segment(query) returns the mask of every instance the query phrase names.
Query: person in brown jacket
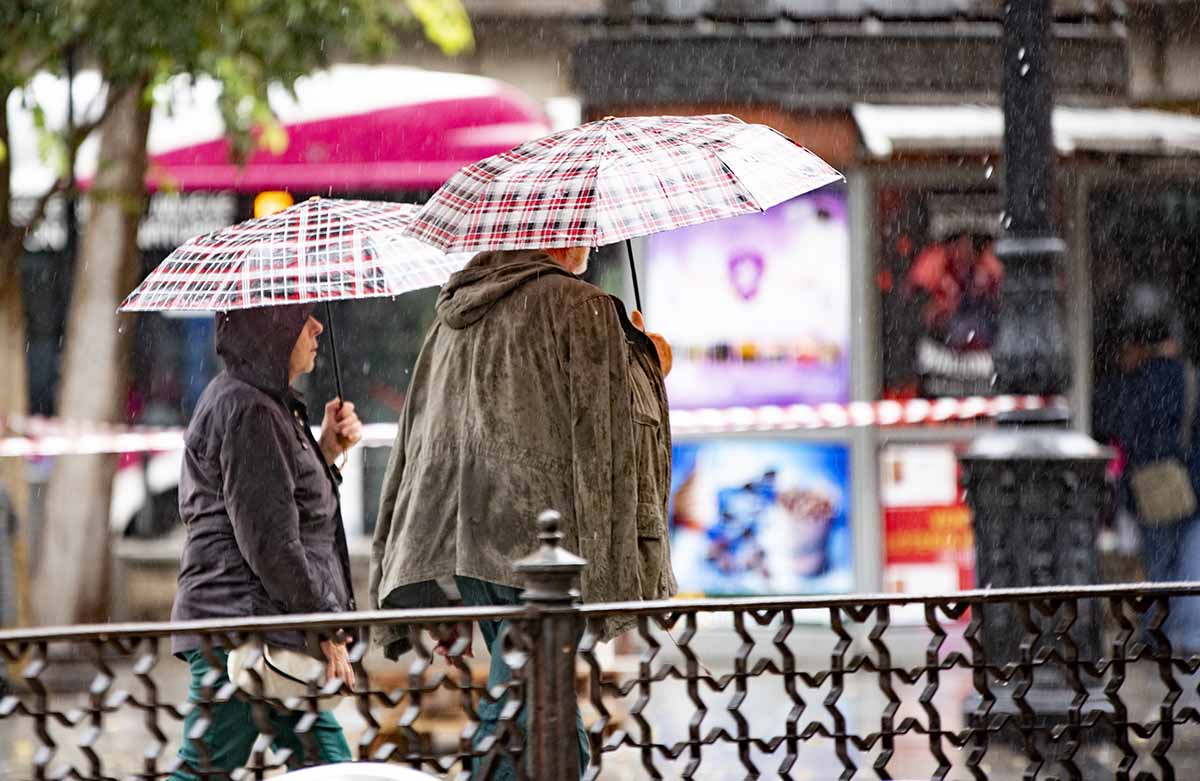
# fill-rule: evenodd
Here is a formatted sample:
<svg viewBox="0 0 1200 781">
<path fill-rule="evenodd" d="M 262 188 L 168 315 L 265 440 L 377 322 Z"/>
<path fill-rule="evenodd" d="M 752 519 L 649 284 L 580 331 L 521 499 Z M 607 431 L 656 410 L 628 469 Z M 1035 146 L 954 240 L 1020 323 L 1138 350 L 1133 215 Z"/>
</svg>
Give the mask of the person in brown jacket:
<svg viewBox="0 0 1200 781">
<path fill-rule="evenodd" d="M 417 361 L 385 478 L 373 543 L 370 584 L 371 608 L 438 607 L 459 600 L 468 605 L 517 604 L 521 586 L 512 564 L 536 548 L 536 515 L 549 508 L 561 512 L 565 546 L 589 560 L 580 581 L 583 600 L 593 602 L 666 598 L 677 590 L 669 559 L 666 518 L 670 476 L 670 437 L 662 372 L 671 352 L 664 339 L 648 337 L 626 317 L 621 302 L 575 276 L 587 270 L 587 248 L 482 252 L 445 284 L 437 302 L 437 316 Z M 500 626 L 482 626 L 492 657 L 489 688 L 512 676 L 500 653 Z M 408 647 L 402 631 L 372 633 L 392 659 Z M 503 703 L 482 703 L 480 738 L 491 733 Z M 609 639 L 629 625 L 610 621 L 603 633 Z M 581 768 L 586 764 L 586 742 L 580 729 Z"/>
</svg>

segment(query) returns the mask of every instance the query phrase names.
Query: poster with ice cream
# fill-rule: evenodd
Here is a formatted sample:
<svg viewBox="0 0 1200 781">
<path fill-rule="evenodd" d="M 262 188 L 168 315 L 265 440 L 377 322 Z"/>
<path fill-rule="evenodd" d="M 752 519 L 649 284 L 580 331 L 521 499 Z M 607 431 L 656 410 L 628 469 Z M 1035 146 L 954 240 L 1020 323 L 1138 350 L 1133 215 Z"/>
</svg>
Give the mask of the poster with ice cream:
<svg viewBox="0 0 1200 781">
<path fill-rule="evenodd" d="M 806 594 L 847 592 L 853 587 L 852 549 L 849 522 L 849 452 L 845 445 L 766 439 L 721 439 L 677 442 L 674 447 L 670 518 L 672 562 L 681 593 L 718 595 Z"/>
<path fill-rule="evenodd" d="M 675 364 L 667 383 L 671 405 L 678 409 L 801 403 L 842 403 L 849 400 L 849 332 L 850 328 L 849 233 L 844 192 L 826 188 L 762 212 L 649 236 L 645 258 L 645 305 L 651 325 L 673 344 Z"/>
</svg>

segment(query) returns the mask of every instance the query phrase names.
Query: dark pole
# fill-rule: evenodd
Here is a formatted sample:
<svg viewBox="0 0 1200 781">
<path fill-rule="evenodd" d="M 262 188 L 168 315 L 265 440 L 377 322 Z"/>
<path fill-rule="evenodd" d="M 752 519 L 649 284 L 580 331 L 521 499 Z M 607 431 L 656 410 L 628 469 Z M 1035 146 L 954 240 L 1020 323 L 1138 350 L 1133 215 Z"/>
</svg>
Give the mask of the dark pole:
<svg viewBox="0 0 1200 781">
<path fill-rule="evenodd" d="M 638 311 L 642 310 L 638 280 L 631 240 L 626 239 L 625 243 L 633 284 L 635 299 L 635 306 Z"/>
<path fill-rule="evenodd" d="M 76 208 L 77 203 L 75 169 L 75 153 L 68 161 L 67 182 L 64 203 L 65 255 L 71 267 L 67 279 L 73 278 L 74 260 L 78 236 L 78 230 Z M 76 51 L 74 46 L 69 46 L 65 56 L 65 66 L 67 85 L 66 133 L 69 140 L 75 132 L 75 116 L 73 96 L 73 87 L 76 74 Z"/>
<path fill-rule="evenodd" d="M 1003 231 L 995 252 L 1006 268 L 998 335 L 994 350 L 997 392 L 1048 395 L 1064 393 L 1070 384 L 1070 362 L 1060 314 L 1058 278 L 1065 247 L 1052 224 L 1054 150 L 1052 133 L 1051 16 L 1050 0 L 1022 0 L 1005 4 L 1003 27 L 1004 199 Z M 962 460 L 965 497 L 972 511 L 979 588 L 1096 583 L 1099 570 L 1096 543 L 1099 512 L 1106 495 L 1105 468 L 1110 454 L 1087 436 L 1067 428 L 1069 414 L 1053 409 L 1002 416 L 1000 427 L 979 437 Z M 1077 690 L 1066 685 L 1074 671 L 1061 664 L 1028 665 L 1031 649 L 1019 646 L 1012 629 L 1022 618 L 1003 606 L 984 606 L 976 662 L 1027 664 L 1020 686 L 1003 686 L 996 680 L 988 681 L 996 701 L 990 705 L 976 693 L 966 701 L 967 721 L 979 725 L 1000 714 L 1014 718 L 1027 747 L 1035 746 L 1050 755 L 1099 739 L 1103 729 L 1083 729 L 1074 702 Z M 1095 603 L 1082 603 L 1076 615 L 1053 617 L 1062 634 L 1046 640 L 1065 659 L 1100 652 L 1100 616 Z M 1108 710 L 1098 681 L 1084 677 L 1078 684 L 1090 693 L 1089 710 Z M 1028 718 L 1027 704 L 1039 714 L 1036 719 Z"/>
<path fill-rule="evenodd" d="M 524 673 L 530 713 L 527 734 L 527 753 L 532 779 L 577 779 L 581 777 L 579 745 L 576 725 L 578 709 L 575 690 L 575 664 L 581 625 L 577 604 L 581 595 L 576 586 L 587 561 L 562 548 L 561 514 L 545 510 L 537 520 L 540 544 L 537 551 L 515 563 L 514 568 L 526 585 L 520 599 L 533 611 L 536 622 L 528 628 L 532 635 L 532 646 Z"/>
<path fill-rule="evenodd" d="M 1004 263 L 1006 278 L 1001 302 L 998 335 L 993 352 L 998 392 L 1047 395 L 1063 393 L 1070 384 L 1070 362 L 1060 315 L 1058 273 L 1066 247 L 1054 228 L 1051 216 L 1055 154 L 1051 125 L 1053 103 L 1051 71 L 1051 13 L 1049 0 L 1026 0 L 1004 4 L 1002 84 L 1004 125 L 1004 188 L 1005 206 L 1002 235 L 996 246 L 997 257 Z"/>
<path fill-rule="evenodd" d="M 342 385 L 338 355 L 336 345 L 336 337 L 334 328 L 332 307 L 327 299 L 325 306 L 326 321 L 325 326 L 329 333 L 328 341 L 330 346 L 335 382 L 336 396 L 340 405 L 344 399 Z"/>
</svg>

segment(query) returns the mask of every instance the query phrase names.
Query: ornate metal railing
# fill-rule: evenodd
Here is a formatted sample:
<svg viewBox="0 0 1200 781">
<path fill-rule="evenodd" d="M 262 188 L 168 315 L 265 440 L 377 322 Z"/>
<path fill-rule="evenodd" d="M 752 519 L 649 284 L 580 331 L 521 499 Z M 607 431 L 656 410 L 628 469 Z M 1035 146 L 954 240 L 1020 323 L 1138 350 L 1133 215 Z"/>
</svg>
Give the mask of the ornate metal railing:
<svg viewBox="0 0 1200 781">
<path fill-rule="evenodd" d="M 189 703 L 184 666 L 169 657 L 168 638 L 194 634 L 214 668 L 218 648 L 262 641 L 268 633 L 294 629 L 315 636 L 341 628 L 361 637 L 374 626 L 403 625 L 414 648 L 397 664 L 368 655 L 366 642 L 353 645 L 352 660 L 360 685 L 336 709 L 358 759 L 402 763 L 450 778 L 619 778 L 1070 778 L 1181 779 L 1200 764 L 1199 660 L 1171 647 L 1181 600 L 1200 600 L 1200 583 L 993 590 L 921 597 L 879 596 L 705 600 L 578 606 L 571 587 L 583 563 L 559 548 L 552 518 L 544 518 L 542 550 L 519 565 L 528 584 L 525 606 L 365 613 L 177 624 L 136 624 L 0 631 L 0 654 L 18 670 L 12 693 L 0 702 L 0 778 L 159 779 L 171 776 L 179 743 L 204 734 L 205 717 L 190 736 L 182 735 L 182 719 L 194 708 L 204 717 L 230 698 L 247 702 L 258 736 L 246 765 L 250 778 L 315 761 L 314 723 L 322 694 L 315 682 L 288 706 L 303 715 L 294 723 L 300 746 L 271 752 L 279 727 L 258 683 L 242 691 L 211 674 Z M 469 656 L 467 624 L 503 620 L 505 659 L 515 671 L 511 682 L 488 690 L 484 660 Z M 611 655 L 599 641 L 607 621 L 632 624 L 632 655 Z M 496 731 L 482 735 L 479 705 L 504 702 Z M 591 759 L 579 769 L 576 709 L 582 712 Z M 204 778 L 208 756 L 203 752 L 194 772 Z"/>
<path fill-rule="evenodd" d="M 291 630 L 303 631 L 312 645 L 339 629 L 359 638 L 381 624 L 406 626 L 412 649 L 404 666 L 387 675 L 369 675 L 364 662 L 369 643 L 351 644 L 350 660 L 360 683 L 339 708 L 358 715 L 359 728 L 354 753 L 361 759 L 402 762 L 458 777 L 469 777 L 472 766 L 478 767 L 475 777 L 490 778 L 502 758 L 520 758 L 524 742 L 512 708 L 504 710 L 496 734 L 478 742 L 470 739 L 479 727 L 478 705 L 503 698 L 522 703 L 528 616 L 525 608 L 390 611 L 267 619 L 119 625 L 0 632 L 0 653 L 6 661 L 22 664 L 17 691 L 0 701 L 0 728 L 9 721 L 9 734 L 0 738 L 10 755 L 22 741 L 33 741 L 34 747 L 26 767 L 9 755 L 7 773 L 0 758 L 0 777 L 105 779 L 116 778 L 160 779 L 176 770 L 175 750 L 183 739 L 181 722 L 191 709 L 199 709 L 203 726 L 210 721 L 214 707 L 235 698 L 248 702 L 259 736 L 245 766 L 255 779 L 284 766 L 315 764 L 317 757 L 310 721 L 300 720 L 295 729 L 301 748 L 268 753 L 280 730 L 269 715 L 281 705 L 262 696 L 262 680 L 257 678 L 249 691 L 239 690 L 213 672 L 193 703 L 164 693 L 160 678 L 186 680 L 186 666 L 170 657 L 169 640 L 180 635 L 198 636 L 202 654 L 215 671 L 225 669 L 217 649 L 261 643 L 269 633 Z M 445 656 L 435 652 L 438 639 L 477 621 L 510 621 L 508 639 L 515 676 L 501 691 L 490 691 L 473 676 L 462 644 L 450 644 Z M 464 720 L 456 746 L 436 748 L 422 718 L 432 710 L 452 710 Z M 324 694 L 313 678 L 308 694 L 285 703 L 293 711 L 317 715 Z M 208 749 L 199 741 L 201 764 L 183 770 L 201 777 L 212 771 Z M 134 729 L 124 742 L 105 739 Z"/>
</svg>

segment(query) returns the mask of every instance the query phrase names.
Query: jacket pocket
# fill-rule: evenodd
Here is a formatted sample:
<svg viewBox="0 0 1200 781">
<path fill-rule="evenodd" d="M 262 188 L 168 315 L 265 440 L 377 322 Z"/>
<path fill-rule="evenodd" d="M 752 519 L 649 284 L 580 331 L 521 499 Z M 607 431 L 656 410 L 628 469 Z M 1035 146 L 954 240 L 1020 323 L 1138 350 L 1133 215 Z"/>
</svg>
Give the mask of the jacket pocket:
<svg viewBox="0 0 1200 781">
<path fill-rule="evenodd" d="M 665 524 L 661 509 L 657 504 L 648 502 L 639 502 L 636 509 L 637 533 L 637 543 L 639 558 L 640 596 L 644 600 L 657 599 L 665 595 L 666 590 L 661 587 L 666 542 L 664 538 Z"/>
<path fill-rule="evenodd" d="M 637 499 L 638 504 L 666 504 L 666 490 L 670 474 L 664 474 L 663 454 L 664 448 L 662 441 L 661 424 L 656 418 L 638 413 L 636 409 L 633 416 Z"/>
</svg>

